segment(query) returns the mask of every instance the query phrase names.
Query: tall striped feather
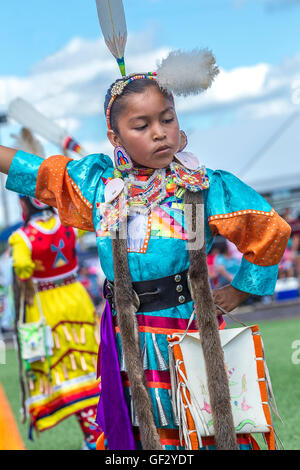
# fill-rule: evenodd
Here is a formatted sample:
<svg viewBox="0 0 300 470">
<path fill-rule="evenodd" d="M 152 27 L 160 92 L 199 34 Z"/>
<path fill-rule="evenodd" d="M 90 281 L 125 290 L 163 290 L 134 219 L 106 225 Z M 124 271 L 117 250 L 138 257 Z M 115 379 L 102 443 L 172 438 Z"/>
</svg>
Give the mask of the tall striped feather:
<svg viewBox="0 0 300 470">
<path fill-rule="evenodd" d="M 124 60 L 124 55 L 127 38 L 127 29 L 124 8 L 122 0 L 96 0 L 96 4 L 97 8 L 100 25 L 107 47 L 116 59 L 120 69 L 122 76 L 126 76 Z"/>
</svg>

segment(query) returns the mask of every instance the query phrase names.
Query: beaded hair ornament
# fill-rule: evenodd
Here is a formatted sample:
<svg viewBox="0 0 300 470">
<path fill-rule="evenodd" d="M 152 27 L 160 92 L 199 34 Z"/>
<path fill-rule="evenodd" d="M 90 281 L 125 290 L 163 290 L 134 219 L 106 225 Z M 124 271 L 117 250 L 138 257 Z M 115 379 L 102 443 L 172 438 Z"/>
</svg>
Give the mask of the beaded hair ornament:
<svg viewBox="0 0 300 470">
<path fill-rule="evenodd" d="M 133 81 L 139 79 L 150 79 L 155 80 L 156 74 L 156 72 L 148 72 L 150 73 L 142 74 L 133 74 L 128 77 L 129 78 L 125 77 L 124 80 L 120 80 L 115 83 L 111 90 L 111 97 L 106 110 L 106 119 L 107 125 L 109 130 L 111 130 L 110 115 L 111 109 L 114 102 L 116 98 L 122 94 L 126 86 Z"/>
</svg>

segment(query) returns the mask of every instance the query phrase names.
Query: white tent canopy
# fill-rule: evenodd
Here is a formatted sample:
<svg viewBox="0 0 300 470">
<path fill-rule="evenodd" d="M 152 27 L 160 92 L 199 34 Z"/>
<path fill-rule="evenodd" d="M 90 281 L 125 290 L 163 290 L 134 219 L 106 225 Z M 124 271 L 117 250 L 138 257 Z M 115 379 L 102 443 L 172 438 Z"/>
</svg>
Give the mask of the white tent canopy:
<svg viewBox="0 0 300 470">
<path fill-rule="evenodd" d="M 276 136 L 277 132 L 290 116 L 285 115 L 241 122 L 222 126 L 216 126 L 212 129 L 203 129 L 199 131 L 192 132 L 189 136 L 190 149 L 198 156 L 199 160 L 209 168 L 226 170 L 231 172 L 258 191 L 263 193 L 300 187 L 300 113 L 277 138 L 272 139 L 273 143 L 259 156 L 259 152 L 271 138 Z M 244 166 L 251 162 L 247 170 Z"/>
</svg>

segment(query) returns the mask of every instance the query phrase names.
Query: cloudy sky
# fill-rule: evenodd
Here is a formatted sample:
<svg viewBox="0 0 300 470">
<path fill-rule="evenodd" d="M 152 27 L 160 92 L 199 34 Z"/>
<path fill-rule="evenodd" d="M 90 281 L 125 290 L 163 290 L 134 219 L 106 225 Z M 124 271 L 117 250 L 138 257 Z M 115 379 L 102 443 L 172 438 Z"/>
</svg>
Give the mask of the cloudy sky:
<svg viewBox="0 0 300 470">
<path fill-rule="evenodd" d="M 256 186 L 260 180 L 295 174 L 299 160 L 300 128 L 300 45 L 299 39 L 300 0 L 176 0 L 124 0 L 129 35 L 126 50 L 127 72 L 153 70 L 158 62 L 173 48 L 188 50 L 197 47 L 209 47 L 214 53 L 221 71 L 208 93 L 195 97 L 176 100 L 181 127 L 187 131 L 191 149 L 209 168 L 222 168 L 232 172 Z M 48 117 L 56 121 L 74 135 L 88 152 L 105 152 L 111 155 L 112 150 L 106 139 L 106 130 L 103 112 L 103 101 L 106 90 L 118 75 L 118 69 L 102 39 L 94 0 L 26 0 L 11 0 L 1 6 L 0 51 L 0 112 L 5 112 L 10 101 L 19 96 L 29 101 Z M 12 145 L 11 134 L 19 130 L 17 123 L 11 122 L 0 130 L 3 145 Z M 15 198 L 10 196 L 12 222 L 19 218 Z M 46 154 L 57 153 L 58 149 L 44 142 Z"/>
</svg>

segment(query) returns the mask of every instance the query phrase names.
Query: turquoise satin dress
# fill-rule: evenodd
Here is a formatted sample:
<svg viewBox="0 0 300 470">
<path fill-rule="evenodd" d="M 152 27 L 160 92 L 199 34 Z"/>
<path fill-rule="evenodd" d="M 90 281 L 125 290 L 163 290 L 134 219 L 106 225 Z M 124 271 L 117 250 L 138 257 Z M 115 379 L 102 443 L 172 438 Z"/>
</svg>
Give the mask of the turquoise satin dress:
<svg viewBox="0 0 300 470">
<path fill-rule="evenodd" d="M 242 291 L 257 295 L 272 295 L 275 287 L 279 262 L 289 237 L 289 227 L 260 195 L 233 175 L 225 171 L 208 169 L 209 188 L 203 191 L 205 215 L 205 232 L 207 251 L 211 248 L 215 235 L 219 233 L 235 243 L 244 254 L 240 267 L 232 282 L 233 286 Z M 101 267 L 108 280 L 114 280 L 111 238 L 109 232 L 102 229 L 100 207 L 104 200 L 104 191 L 107 181 L 113 177 L 113 164 L 108 156 L 101 154 L 90 155 L 78 161 L 64 159 L 57 171 L 58 156 L 45 160 L 18 150 L 13 160 L 9 173 L 6 186 L 10 190 L 36 197 L 46 203 L 57 206 L 63 223 L 76 223 L 79 228 L 86 228 L 85 220 L 89 217 L 96 234 L 96 240 Z M 138 237 L 128 237 L 128 258 L 132 282 L 156 279 L 175 275 L 189 268 L 189 259 L 183 213 L 183 199 L 176 198 L 174 193 L 170 192 L 148 216 L 129 221 Z M 193 301 L 159 311 L 137 313 L 140 337 L 146 380 L 153 406 L 156 424 L 161 436 L 162 445 L 167 449 L 179 449 L 178 428 L 172 409 L 170 397 L 170 381 L 167 336 L 175 331 L 185 331 L 193 309 Z M 124 389 L 138 440 L 138 428 L 130 392 L 118 326 L 114 317 L 117 344 Z M 250 440 L 241 434 L 239 444 L 248 448 Z M 84 204 L 85 216 L 81 216 L 81 204 Z M 49 182 L 51 173 L 53 182 Z"/>
</svg>

